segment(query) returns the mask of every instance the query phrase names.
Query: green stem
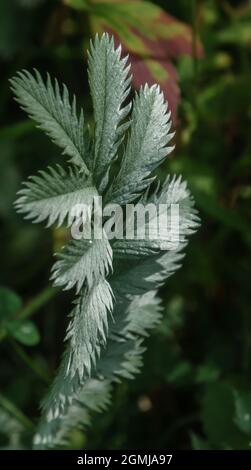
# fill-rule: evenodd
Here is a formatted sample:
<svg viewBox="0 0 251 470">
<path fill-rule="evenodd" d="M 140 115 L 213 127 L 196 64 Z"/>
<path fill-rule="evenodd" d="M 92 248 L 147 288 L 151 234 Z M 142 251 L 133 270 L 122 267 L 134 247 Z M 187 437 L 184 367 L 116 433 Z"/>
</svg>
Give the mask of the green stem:
<svg viewBox="0 0 251 470">
<path fill-rule="evenodd" d="M 34 425 L 32 421 L 23 414 L 21 410 L 18 409 L 16 405 L 13 404 L 10 400 L 0 393 L 0 406 L 17 419 L 25 428 L 30 430 L 34 428 Z"/>
<path fill-rule="evenodd" d="M 170 442 L 179 430 L 183 428 L 193 424 L 197 422 L 199 422 L 200 418 L 198 414 L 196 413 L 192 413 L 188 415 L 179 419 L 170 427 L 168 432 L 166 436 L 165 435 L 166 442 Z"/>
<path fill-rule="evenodd" d="M 16 353 L 29 368 L 41 379 L 47 384 L 49 384 L 50 380 L 43 370 L 40 369 L 37 364 L 14 339 L 10 339 L 10 342 Z"/>
<path fill-rule="evenodd" d="M 20 137 L 36 130 L 36 128 L 31 120 L 24 120 L 17 123 L 7 126 L 1 128 L 0 131 L 0 139 L 16 139 Z"/>
<path fill-rule="evenodd" d="M 34 314 L 44 305 L 52 298 L 58 293 L 59 289 L 50 286 L 48 287 L 47 287 L 35 297 L 23 308 L 18 312 L 17 313 L 15 320 L 25 319 L 33 315 Z M 8 335 L 8 333 L 6 329 L 2 329 L 0 332 L 0 342 L 5 339 Z"/>
<path fill-rule="evenodd" d="M 48 287 L 47 287 L 35 297 L 21 310 L 17 316 L 18 319 L 24 319 L 31 316 L 45 304 L 58 293 L 59 289 L 50 286 Z"/>
</svg>

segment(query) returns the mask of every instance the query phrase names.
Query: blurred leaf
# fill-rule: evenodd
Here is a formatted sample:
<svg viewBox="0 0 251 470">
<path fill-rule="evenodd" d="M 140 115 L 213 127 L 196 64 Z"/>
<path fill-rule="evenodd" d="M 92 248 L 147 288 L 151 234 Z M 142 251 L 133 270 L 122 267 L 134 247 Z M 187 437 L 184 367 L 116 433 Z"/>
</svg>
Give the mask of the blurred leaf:
<svg viewBox="0 0 251 470">
<path fill-rule="evenodd" d="M 0 321 L 9 321 L 21 307 L 22 306 L 22 302 L 20 298 L 15 292 L 8 288 L 0 286 Z"/>
<path fill-rule="evenodd" d="M 245 112 L 245 116 L 251 107 L 251 101 L 250 78 L 248 75 L 235 75 L 228 73 L 206 87 L 198 96 L 198 103 L 200 110 L 207 122 L 215 122 L 215 118 L 222 123 L 227 120 L 231 116 Z M 224 113 L 221 112 L 224 108 Z"/>
<path fill-rule="evenodd" d="M 18 3 L 22 6 L 28 9 L 31 8 L 35 8 L 44 2 L 46 0 L 18 0 Z"/>
<path fill-rule="evenodd" d="M 181 329 L 184 324 L 184 305 L 185 303 L 183 298 L 179 296 L 174 296 L 167 304 L 165 308 L 166 312 L 163 319 L 161 323 L 157 328 L 157 332 L 165 336 L 172 337 L 175 333 L 176 330 Z"/>
<path fill-rule="evenodd" d="M 229 208 L 225 207 L 218 202 L 214 197 L 209 196 L 201 191 L 197 191 L 196 189 L 193 189 L 193 193 L 198 206 L 202 209 L 208 214 L 215 219 L 219 221 L 226 226 L 231 228 L 241 233 L 246 241 L 251 247 L 251 225 L 248 220 L 242 217 L 240 213 Z"/>
<path fill-rule="evenodd" d="M 196 380 L 198 383 L 202 383 L 213 382 L 218 379 L 218 378 L 220 374 L 220 370 L 215 364 L 211 363 L 206 363 L 199 366 L 198 367 L 196 373 Z"/>
<path fill-rule="evenodd" d="M 183 81 L 190 80 L 194 78 L 194 68 L 193 57 L 190 55 L 183 55 L 178 58 L 178 72 L 180 80 Z"/>
<path fill-rule="evenodd" d="M 69 6 L 75 9 L 80 10 L 86 10 L 88 7 L 90 2 L 88 1 L 90 0 L 63 0 L 64 3 Z"/>
<path fill-rule="evenodd" d="M 187 384 L 191 379 L 193 375 L 193 368 L 191 364 L 187 361 L 186 360 L 179 362 L 173 369 L 173 370 L 168 373 L 167 378 L 169 383 L 182 384 Z"/>
<path fill-rule="evenodd" d="M 3 447 L 0 447 L 1 450 L 17 450 L 23 448 L 21 442 L 21 436 L 24 431 L 22 424 L 14 417 L 1 407 L 0 408 L 0 442 L 1 440 L 1 435 L 6 436 L 8 441 Z"/>
<path fill-rule="evenodd" d="M 205 432 L 208 437 L 210 442 L 218 449 L 228 448 L 229 447 L 235 449 L 244 449 L 248 448 L 249 440 L 235 425 L 234 419 L 235 413 L 234 390 L 228 382 L 219 382 L 209 386 L 204 397 L 202 404 L 202 419 Z"/>
<path fill-rule="evenodd" d="M 0 216 L 7 218 L 11 218 L 15 215 L 13 207 L 13 203 L 15 195 L 20 183 L 20 176 L 18 172 L 17 168 L 13 160 L 15 153 L 15 148 L 12 142 L 6 141 L 2 141 L 0 145 Z M 0 138 L 1 136 L 1 130 L 0 132 Z"/>
<path fill-rule="evenodd" d="M 180 98 L 180 90 L 178 84 L 178 78 L 176 70 L 174 66 L 171 62 L 165 60 L 159 61 L 154 58 L 148 58 L 142 59 L 138 56 L 132 56 L 131 59 L 133 78 L 133 84 L 136 89 L 138 89 L 146 83 L 152 85 L 157 82 L 163 91 L 170 107 L 173 119 L 176 120 L 176 111 Z"/>
<path fill-rule="evenodd" d="M 0 139 L 3 140 L 7 139 L 13 141 L 13 139 L 15 139 L 28 133 L 35 130 L 36 129 L 32 121 L 30 120 L 24 120 L 11 125 L 0 128 Z"/>
<path fill-rule="evenodd" d="M 191 436 L 191 441 L 193 450 L 211 450 L 211 448 L 208 442 L 196 435 L 197 434 L 192 433 Z"/>
<path fill-rule="evenodd" d="M 242 21 L 235 21 L 228 27 L 218 33 L 218 38 L 219 42 L 226 43 L 232 43 L 238 45 L 242 44 L 245 45 L 250 45 L 251 43 L 251 33 L 250 20 L 246 21 L 246 20 Z"/>
<path fill-rule="evenodd" d="M 175 121 L 177 108 L 180 98 L 180 92 L 176 70 L 171 60 L 180 56 L 193 55 L 192 32 L 190 27 L 174 18 L 158 6 L 148 1 L 136 0 L 91 0 L 87 3 L 83 0 L 65 0 L 68 5 L 78 10 L 88 9 L 90 16 L 90 21 L 92 32 L 101 34 L 105 31 L 112 33 L 117 43 L 122 43 L 124 52 L 130 52 L 132 65 L 133 83 L 136 89 L 148 82 L 150 86 L 158 81 L 168 101 Z M 199 58 L 202 54 L 202 44 L 197 42 L 197 54 Z"/>
<path fill-rule="evenodd" d="M 234 421 L 239 429 L 243 432 L 247 434 L 249 434 L 250 439 L 251 437 L 251 394 L 249 391 L 248 393 L 236 391 L 234 394 L 235 400 L 235 414 Z"/>
<path fill-rule="evenodd" d="M 28 346 L 33 346 L 39 343 L 40 339 L 40 335 L 38 330 L 34 323 L 30 321 L 23 321 L 19 320 L 21 321 L 15 321 L 7 324 L 6 326 L 9 333 L 16 339 L 21 343 Z"/>
<path fill-rule="evenodd" d="M 27 44 L 30 32 L 33 28 L 34 24 L 32 21 L 32 16 L 26 12 L 24 16 L 22 8 L 18 0 L 1 0 L 0 30 L 0 55 L 3 59 L 8 60 L 12 58 L 19 50 L 23 51 L 26 44 Z"/>
</svg>

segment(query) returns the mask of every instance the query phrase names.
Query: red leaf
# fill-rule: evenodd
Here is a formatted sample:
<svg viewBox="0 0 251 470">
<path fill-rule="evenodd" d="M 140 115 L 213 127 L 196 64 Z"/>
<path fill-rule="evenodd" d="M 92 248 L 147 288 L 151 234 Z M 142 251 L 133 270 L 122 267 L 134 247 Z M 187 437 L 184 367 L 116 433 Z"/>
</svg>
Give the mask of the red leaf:
<svg viewBox="0 0 251 470">
<path fill-rule="evenodd" d="M 174 66 L 172 60 L 182 55 L 193 55 L 193 40 L 191 27 L 179 21 L 154 4 L 140 0 L 105 0 L 105 3 L 100 0 L 92 0 L 93 4 L 93 12 L 91 16 L 91 23 L 93 31 L 98 32 L 106 31 L 114 35 L 116 45 L 122 43 L 124 52 L 130 53 L 132 65 L 133 81 L 135 88 L 138 88 L 146 83 L 150 84 L 159 83 L 169 103 L 174 122 L 176 120 L 177 112 L 177 107 L 180 100 L 180 90 L 178 84 L 178 77 Z M 203 51 L 202 44 L 198 41 L 196 47 L 196 53 L 198 57 L 202 57 Z"/>
<path fill-rule="evenodd" d="M 131 56 L 132 69 L 133 79 L 133 84 L 136 89 L 139 89 L 141 85 L 147 84 L 152 85 L 158 82 L 168 102 L 170 111 L 172 112 L 172 118 L 175 123 L 177 116 L 177 104 L 180 99 L 180 90 L 178 84 L 178 78 L 177 73 L 175 68 L 171 62 L 163 61 L 156 61 L 153 59 L 147 59 L 143 60 L 138 56 Z"/>
</svg>

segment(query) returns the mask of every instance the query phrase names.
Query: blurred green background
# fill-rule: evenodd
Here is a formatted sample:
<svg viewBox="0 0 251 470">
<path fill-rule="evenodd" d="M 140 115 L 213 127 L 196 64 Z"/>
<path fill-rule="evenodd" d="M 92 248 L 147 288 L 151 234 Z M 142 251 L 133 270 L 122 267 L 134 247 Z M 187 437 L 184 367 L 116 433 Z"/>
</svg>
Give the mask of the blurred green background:
<svg viewBox="0 0 251 470">
<path fill-rule="evenodd" d="M 0 342 L 0 446 L 14 448 L 29 447 L 33 426 L 39 416 L 38 404 L 52 378 L 63 348 L 63 338 L 73 295 L 55 291 L 48 281 L 54 253 L 61 245 L 65 235 L 63 230 L 47 230 L 23 220 L 13 209 L 13 201 L 23 179 L 61 158 L 57 149 L 26 117 L 13 100 L 8 80 L 17 70 L 36 67 L 44 75 L 47 71 L 66 83 L 70 90 L 77 95 L 89 119 L 92 113 L 88 87 L 85 48 L 95 31 L 110 30 L 133 57 L 136 87 L 148 80 L 159 81 L 169 99 L 175 119 L 176 150 L 161 168 L 160 177 L 169 173 L 181 173 L 187 180 L 202 218 L 202 227 L 192 239 L 182 268 L 161 291 L 165 314 L 164 321 L 148 340 L 143 370 L 134 382 L 123 382 L 115 387 L 112 405 L 104 414 L 93 416 L 92 427 L 85 433 L 73 432 L 69 448 L 110 449 L 251 449 L 251 250 L 251 97 L 251 21 L 250 2 L 246 0 L 179 0 L 147 1 L 95 0 L 1 0 L 0 31 L 0 219 L 1 235 Z"/>
</svg>

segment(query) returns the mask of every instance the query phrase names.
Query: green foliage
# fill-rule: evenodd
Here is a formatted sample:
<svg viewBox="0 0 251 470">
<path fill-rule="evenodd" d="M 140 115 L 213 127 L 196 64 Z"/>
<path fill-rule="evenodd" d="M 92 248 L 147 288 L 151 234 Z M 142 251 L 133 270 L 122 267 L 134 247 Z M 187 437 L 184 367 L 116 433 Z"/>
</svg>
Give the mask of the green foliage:
<svg viewBox="0 0 251 470">
<path fill-rule="evenodd" d="M 70 102 L 68 90 L 64 84 L 61 91 L 56 79 L 53 87 L 49 74 L 45 85 L 39 73 L 36 70 L 34 76 L 26 71 L 19 73 L 15 78 L 11 80 L 12 89 L 15 94 L 17 100 L 32 119 L 36 121 L 38 125 L 52 140 L 55 143 L 63 149 L 63 153 L 71 157 L 70 161 L 80 166 L 82 170 L 88 174 L 89 172 L 85 163 L 86 155 L 88 151 L 88 139 L 85 139 L 83 110 L 80 113 L 80 117 L 77 117 L 75 96 Z"/>
<path fill-rule="evenodd" d="M 110 384 L 119 377 L 133 378 L 141 366 L 142 338 L 160 320 L 158 303 L 154 295 L 180 258 L 179 252 L 186 244 L 187 236 L 194 232 L 199 222 L 187 187 L 180 178 L 170 180 L 169 177 L 162 186 L 159 183 L 152 196 L 146 192 L 140 200 L 145 203 L 166 204 L 166 215 L 170 220 L 170 208 L 172 203 L 180 203 L 180 221 L 179 221 L 181 241 L 174 251 L 170 249 L 160 213 L 157 221 L 163 233 L 162 238 L 157 244 L 152 238 L 143 241 L 146 245 L 144 256 L 156 255 L 151 264 L 144 263 L 141 292 L 133 297 L 133 289 L 124 289 L 128 282 L 128 271 L 132 269 L 134 277 L 139 266 L 131 264 L 124 266 L 118 252 L 127 258 L 129 254 L 143 259 L 141 242 L 120 241 L 119 251 L 114 241 L 114 252 L 105 235 L 101 240 L 75 240 L 69 243 L 54 266 L 53 277 L 56 285 L 66 285 L 68 289 L 77 283 L 78 300 L 70 316 L 70 322 L 65 336 L 68 344 L 59 373 L 52 386 L 52 390 L 44 401 L 44 416 L 35 438 L 35 445 L 42 447 L 63 445 L 62 434 L 65 436 L 70 428 L 76 428 L 75 414 L 78 407 L 90 409 L 89 395 L 84 392 L 89 380 L 101 379 Z M 54 92 L 49 74 L 45 86 L 38 72 L 35 72 L 35 78 L 26 71 L 11 80 L 12 88 L 22 107 L 56 143 L 63 147 L 75 165 L 68 174 L 60 166 L 58 170 L 50 169 L 48 173 L 42 172 L 40 177 L 32 177 L 16 203 L 18 210 L 28 212 L 28 218 L 36 217 L 35 222 L 39 222 L 49 217 L 48 226 L 57 220 L 60 226 L 72 208 L 80 200 L 92 210 L 91 196 L 103 193 L 109 181 L 109 170 L 117 154 L 117 151 L 126 130 L 131 125 L 128 141 L 121 162 L 121 168 L 107 197 L 111 203 L 118 200 L 123 203 L 135 199 L 140 192 L 151 185 L 153 179 L 147 178 L 171 150 L 167 144 L 174 135 L 169 133 L 171 127 L 170 113 L 158 86 L 142 88 L 134 103 L 131 122 L 120 124 L 126 118 L 132 104 L 121 107 L 129 92 L 128 68 L 125 68 L 126 60 L 121 58 L 121 47 L 115 49 L 114 41 L 105 33 L 100 39 L 97 35 L 89 55 L 89 79 L 94 105 L 95 135 L 94 134 L 93 165 L 89 167 L 89 179 L 96 183 L 96 188 L 89 187 L 80 173 L 88 167 L 81 165 L 81 157 L 85 155 L 86 144 L 80 128 L 83 128 L 83 112 L 80 121 L 76 120 L 75 101 L 72 108 L 69 102 L 66 86 L 61 97 L 60 88 L 56 80 Z M 29 330 L 29 324 L 15 329 L 15 336 L 25 342 L 25 331 Z M 106 279 L 112 267 L 112 252 L 118 263 L 109 279 L 110 285 Z M 91 408 L 98 409 L 98 401 L 95 402 L 95 390 L 93 391 L 94 402 Z M 35 341 L 35 335 L 30 332 L 29 339 Z M 161 254 L 161 250 L 167 249 L 167 256 Z M 113 310 L 113 294 L 117 305 Z M 67 426 L 64 432 L 64 417 L 66 417 Z M 124 269 L 124 279 L 119 278 Z M 100 388 L 96 400 L 100 400 Z M 160 271 L 162 262 L 165 270 Z M 78 418 L 77 425 L 83 425 Z M 113 312 L 113 319 L 108 317 Z M 151 265 L 155 261 L 155 269 Z M 142 317 L 141 321 L 134 318 Z"/>
<path fill-rule="evenodd" d="M 21 343 L 29 346 L 33 346 L 40 342 L 40 335 L 38 330 L 35 324 L 31 321 L 23 319 L 19 319 L 18 316 L 22 306 L 22 301 L 16 293 L 5 287 L 0 287 L 0 336 L 8 334 L 10 335 Z"/>
<path fill-rule="evenodd" d="M 39 343 L 40 339 L 40 335 L 38 330 L 32 321 L 15 321 L 10 323 L 6 326 L 8 333 L 9 333 L 16 339 L 23 344 L 29 346 L 33 346 Z"/>
<path fill-rule="evenodd" d="M 4 445 L 1 445 L 0 450 L 15 450 L 22 449 L 23 445 L 22 447 L 20 440 L 23 433 L 24 429 L 20 422 L 12 416 L 6 411 L 0 407 L 0 441 L 1 439 L 1 433 L 7 440 Z"/>
<path fill-rule="evenodd" d="M 7 320 L 8 322 L 9 317 L 11 318 L 21 307 L 22 306 L 22 302 L 19 296 L 14 292 L 9 289 L 4 287 L 0 287 L 0 320 L 3 321 Z"/>
<path fill-rule="evenodd" d="M 250 447 L 250 395 L 243 390 L 234 390 L 235 384 L 221 381 L 210 386 L 203 400 L 202 409 L 202 415 L 204 430 L 210 442 L 214 448 L 229 449 L 244 449 Z"/>
</svg>

